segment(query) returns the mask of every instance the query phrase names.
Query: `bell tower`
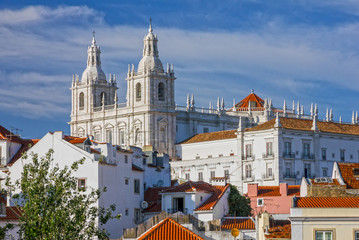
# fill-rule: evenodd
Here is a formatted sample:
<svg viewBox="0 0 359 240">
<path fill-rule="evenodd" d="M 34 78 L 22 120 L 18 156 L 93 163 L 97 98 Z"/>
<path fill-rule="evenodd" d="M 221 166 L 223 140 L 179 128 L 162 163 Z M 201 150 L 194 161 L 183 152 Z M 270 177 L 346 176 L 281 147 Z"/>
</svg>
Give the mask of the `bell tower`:
<svg viewBox="0 0 359 240">
<path fill-rule="evenodd" d="M 106 80 L 106 76 L 101 67 L 101 51 L 99 46 L 96 45 L 95 32 L 93 32 L 92 44 L 88 47 L 87 66 L 82 75 L 81 80 L 80 80 L 78 75 L 73 75 L 71 91 L 72 91 L 72 109 L 70 126 L 71 124 L 71 134 L 74 136 L 81 136 L 85 134 L 92 134 L 91 129 L 84 129 L 84 127 L 78 128 L 78 124 L 83 118 L 91 122 L 92 118 L 94 112 L 108 105 L 113 105 L 115 102 L 117 86 L 115 75 L 110 75 L 109 81 Z"/>
<path fill-rule="evenodd" d="M 142 130 L 143 132 L 144 145 L 152 145 L 154 149 L 160 152 L 168 153 L 171 155 L 174 150 L 176 122 L 175 111 L 174 81 L 175 79 L 173 65 L 167 64 L 166 72 L 159 57 L 158 42 L 158 38 L 153 32 L 152 24 L 150 19 L 149 29 L 143 40 L 144 44 L 142 58 L 139 63 L 136 72 L 135 65 L 129 66 L 127 76 L 127 106 L 133 110 L 135 117 L 140 114 L 145 115 L 144 118 L 146 119 Z"/>
</svg>

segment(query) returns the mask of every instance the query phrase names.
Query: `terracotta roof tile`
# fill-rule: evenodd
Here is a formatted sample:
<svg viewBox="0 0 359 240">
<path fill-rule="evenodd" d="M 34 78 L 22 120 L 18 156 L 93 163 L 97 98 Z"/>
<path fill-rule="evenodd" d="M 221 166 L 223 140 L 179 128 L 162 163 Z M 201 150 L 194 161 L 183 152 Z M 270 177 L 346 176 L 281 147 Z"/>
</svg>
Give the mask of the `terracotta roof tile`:
<svg viewBox="0 0 359 240">
<path fill-rule="evenodd" d="M 228 188 L 229 184 L 225 186 L 213 186 L 205 182 L 200 181 L 196 182 L 189 181 L 180 185 L 171 187 L 161 192 L 165 193 L 172 192 L 194 192 L 198 190 L 204 191 L 210 193 L 212 193 L 212 196 L 211 196 L 199 206 L 194 210 L 197 211 L 208 211 L 212 210 Z"/>
<path fill-rule="evenodd" d="M 235 105 L 236 109 L 243 108 L 248 108 L 249 106 L 249 102 L 255 102 L 256 104 L 256 106 L 251 106 L 254 107 L 263 107 L 264 105 L 264 100 L 260 98 L 260 97 L 253 93 L 252 93 Z"/>
<path fill-rule="evenodd" d="M 237 130 L 225 130 L 227 131 L 223 131 L 204 133 L 198 134 L 183 141 L 178 144 L 183 144 L 200 142 L 211 141 L 229 139 L 238 137 L 235 134 Z"/>
<path fill-rule="evenodd" d="M 91 148 L 91 153 L 100 154 L 101 154 L 101 152 L 95 149 Z"/>
<path fill-rule="evenodd" d="M 15 155 L 12 158 L 8 163 L 9 166 L 12 166 L 20 157 L 21 159 L 22 154 L 25 152 L 34 145 L 38 142 L 39 142 L 39 139 L 22 139 L 22 145 Z"/>
<path fill-rule="evenodd" d="M 202 238 L 188 229 L 179 224 L 173 220 L 169 218 L 166 218 L 150 229 L 138 238 L 138 240 L 203 240 L 203 238 Z"/>
<path fill-rule="evenodd" d="M 6 216 L 0 217 L 0 221 L 17 220 L 18 220 L 21 215 L 21 210 L 17 207 L 11 206 L 7 206 L 6 209 Z"/>
<path fill-rule="evenodd" d="M 339 162 L 337 163 L 342 177 L 348 189 L 359 189 L 359 174 L 358 176 L 355 172 L 354 174 L 354 169 L 358 169 L 356 170 L 359 171 L 359 163 L 341 163 Z"/>
<path fill-rule="evenodd" d="M 270 239 L 274 238 L 279 239 L 291 239 L 291 222 L 287 220 L 273 220 L 275 221 L 271 221 L 272 227 L 271 226 L 268 230 L 269 234 L 266 234 L 265 237 Z M 264 230 L 265 232 L 265 229 Z"/>
<path fill-rule="evenodd" d="M 281 196 L 280 191 L 280 187 L 278 186 L 258 186 L 258 197 L 277 196 Z M 296 195 L 299 196 L 300 194 L 300 185 L 289 185 L 288 188 L 288 196 L 292 196 Z"/>
<path fill-rule="evenodd" d="M 344 124 L 331 122 L 326 122 L 318 121 L 317 124 L 319 131 L 323 132 L 334 133 L 354 135 L 359 135 L 359 125 L 348 124 Z M 280 117 L 280 121 L 282 128 L 289 129 L 309 131 L 314 131 L 311 130 L 312 126 L 312 120 L 292 118 L 288 118 Z M 274 128 L 275 119 L 270 120 L 264 123 L 251 128 L 246 129 L 245 131 L 254 131 L 265 130 Z"/>
<path fill-rule="evenodd" d="M 243 229 L 255 229 L 255 224 L 253 220 L 254 219 L 248 218 L 242 218 L 238 219 L 225 219 L 222 223 L 221 228 L 224 229 L 231 229 L 236 228 L 240 230 Z"/>
<path fill-rule="evenodd" d="M 296 198 L 295 202 L 295 206 L 299 208 L 359 208 L 359 197 L 299 197 L 301 198 Z"/>
</svg>

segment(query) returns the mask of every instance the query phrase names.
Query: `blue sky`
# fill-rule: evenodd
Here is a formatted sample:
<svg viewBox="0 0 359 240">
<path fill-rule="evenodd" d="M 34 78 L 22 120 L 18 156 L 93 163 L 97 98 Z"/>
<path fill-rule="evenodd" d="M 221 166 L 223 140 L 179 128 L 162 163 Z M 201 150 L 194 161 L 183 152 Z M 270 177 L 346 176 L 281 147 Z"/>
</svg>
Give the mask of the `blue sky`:
<svg viewBox="0 0 359 240">
<path fill-rule="evenodd" d="M 124 79 L 128 64 L 138 64 L 142 53 L 142 39 L 147 30 L 150 16 L 152 17 L 154 30 L 159 39 L 160 58 L 164 64 L 168 62 L 174 64 L 176 77 L 176 103 L 184 106 L 187 93 L 194 93 L 197 107 L 207 107 L 210 100 L 214 104 L 218 96 L 225 98 L 226 106 L 231 106 L 234 98 L 238 101 L 245 97 L 253 89 L 262 98 L 271 97 L 275 106 L 282 106 L 284 98 L 290 107 L 293 100 L 301 102 L 308 114 L 311 102 L 319 104 L 320 117 L 324 117 L 327 106 L 333 108 L 335 121 L 342 115 L 343 121 L 351 121 L 352 110 L 358 110 L 359 72 L 359 2 L 355 0 L 281 0 L 201 1 L 197 0 L 181 1 L 18 1 L 2 0 L 0 4 L 0 124 L 6 127 L 16 127 L 23 130 L 22 136 L 28 138 L 40 138 L 48 131 L 63 130 L 68 135 L 71 106 L 70 88 L 72 74 L 81 74 L 85 68 L 87 46 L 91 42 L 92 31 L 96 30 L 96 39 L 102 50 L 102 66 L 106 74 L 113 73 L 119 76 L 119 95 L 124 102 L 126 87 Z"/>
</svg>

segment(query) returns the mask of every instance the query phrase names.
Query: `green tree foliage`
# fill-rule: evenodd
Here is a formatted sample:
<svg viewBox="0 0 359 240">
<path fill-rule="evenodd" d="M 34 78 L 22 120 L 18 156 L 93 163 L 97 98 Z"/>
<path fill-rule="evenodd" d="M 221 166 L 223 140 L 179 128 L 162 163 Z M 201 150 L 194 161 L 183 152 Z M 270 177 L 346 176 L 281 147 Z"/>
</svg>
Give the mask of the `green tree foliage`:
<svg viewBox="0 0 359 240">
<path fill-rule="evenodd" d="M 229 210 L 228 214 L 238 216 L 251 216 L 251 212 L 252 210 L 250 206 L 250 199 L 245 197 L 246 196 L 242 196 L 237 189 L 236 186 L 230 185 L 230 193 L 228 198 Z"/>
<path fill-rule="evenodd" d="M 19 231 L 20 239 L 32 240 L 55 239 L 90 239 L 98 237 L 100 239 L 108 239 L 108 233 L 101 226 L 111 219 L 116 218 L 120 218 L 120 215 L 112 216 L 116 206 L 112 205 L 108 208 L 98 207 L 98 200 L 102 194 L 107 189 L 99 190 L 94 190 L 82 188 L 78 188 L 78 184 L 77 179 L 73 175 L 84 162 L 85 158 L 75 162 L 71 166 L 61 169 L 53 160 L 53 150 L 50 149 L 44 157 L 39 158 L 37 154 L 30 154 L 31 162 L 28 155 L 23 156 L 24 161 L 29 162 L 24 165 L 21 178 L 13 184 L 7 178 L 6 185 L 14 203 L 21 208 L 22 214 L 20 218 Z"/>
</svg>

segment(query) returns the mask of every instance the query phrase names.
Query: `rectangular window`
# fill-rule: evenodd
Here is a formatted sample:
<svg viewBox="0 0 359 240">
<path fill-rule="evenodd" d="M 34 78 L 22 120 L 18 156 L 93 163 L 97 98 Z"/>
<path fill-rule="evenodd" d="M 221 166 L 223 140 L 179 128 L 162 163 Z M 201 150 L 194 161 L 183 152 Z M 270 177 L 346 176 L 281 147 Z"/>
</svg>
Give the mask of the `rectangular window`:
<svg viewBox="0 0 359 240">
<path fill-rule="evenodd" d="M 315 239 L 318 240 L 333 240 L 333 232 L 331 231 L 315 231 Z"/>
<path fill-rule="evenodd" d="M 134 193 L 139 194 L 140 192 L 140 180 L 138 179 L 134 179 Z"/>
<path fill-rule="evenodd" d="M 251 178 L 252 176 L 251 177 L 252 168 L 251 170 L 251 165 L 247 165 L 246 164 L 245 171 L 246 175 L 245 173 L 246 178 Z"/>
<path fill-rule="evenodd" d="M 304 164 L 304 177 L 307 178 L 311 178 L 311 164 Z"/>
<path fill-rule="evenodd" d="M 146 158 L 143 158 L 143 165 L 146 165 Z"/>
<path fill-rule="evenodd" d="M 215 171 L 211 171 L 210 173 L 211 179 L 215 177 Z"/>
<path fill-rule="evenodd" d="M 134 218 L 135 223 L 139 223 L 141 220 L 141 210 L 136 208 L 134 210 L 134 214 L 135 220 Z"/>
<path fill-rule="evenodd" d="M 267 142 L 266 145 L 266 156 L 268 157 L 273 155 L 272 144 L 272 142 Z"/>
<path fill-rule="evenodd" d="M 124 157 L 124 161 L 127 165 L 128 161 L 128 156 L 126 154 Z"/>
<path fill-rule="evenodd" d="M 272 164 L 268 163 L 266 165 L 266 176 L 268 177 L 272 177 L 273 176 L 272 169 Z"/>
<path fill-rule="evenodd" d="M 322 168 L 322 173 L 323 177 L 328 177 L 328 168 Z"/>
<path fill-rule="evenodd" d="M 185 179 L 188 180 L 190 180 L 190 174 L 188 173 L 185 174 Z"/>
<path fill-rule="evenodd" d="M 198 156 L 195 156 L 195 159 L 200 159 L 200 156 L 196 155 Z"/>
<path fill-rule="evenodd" d="M 252 157 L 252 145 L 251 144 L 247 144 L 245 148 L 246 152 L 246 157 Z"/>
<path fill-rule="evenodd" d="M 285 142 L 285 153 L 286 155 L 290 155 L 292 150 L 291 149 L 291 142 Z"/>
<path fill-rule="evenodd" d="M 129 214 L 129 213 L 128 209 L 125 209 L 125 215 L 128 216 Z"/>
<path fill-rule="evenodd" d="M 199 172 L 198 175 L 198 181 L 203 181 L 203 172 Z"/>
<path fill-rule="evenodd" d="M 345 150 L 341 149 L 343 150 L 340 150 L 340 159 L 341 161 L 345 161 Z"/>
<path fill-rule="evenodd" d="M 206 127 L 203 128 L 203 133 L 208 133 L 209 131 L 210 130 Z"/>
<path fill-rule="evenodd" d="M 327 159 L 326 156 L 326 149 L 322 149 L 321 153 L 322 151 L 322 160 L 326 160 Z"/>
<path fill-rule="evenodd" d="M 208 155 L 208 158 L 212 158 L 212 155 Z"/>
<path fill-rule="evenodd" d="M 120 145 L 124 145 L 125 143 L 125 134 L 124 129 L 120 129 L 119 132 L 119 143 Z"/>
<path fill-rule="evenodd" d="M 224 177 L 228 178 L 229 176 L 229 170 L 227 169 L 228 170 L 224 170 Z"/>
<path fill-rule="evenodd" d="M 129 179 L 127 178 L 125 178 L 125 185 L 129 185 Z"/>
<path fill-rule="evenodd" d="M 354 234 L 354 240 L 359 240 L 359 230 L 357 231 L 355 231 Z"/>
<path fill-rule="evenodd" d="M 112 143 L 112 130 L 106 130 L 106 139 L 108 143 Z"/>
<path fill-rule="evenodd" d="M 219 154 L 219 157 L 223 157 L 223 154 Z"/>
<path fill-rule="evenodd" d="M 309 157 L 310 153 L 310 144 L 308 143 L 303 143 L 303 156 L 307 158 Z"/>
<path fill-rule="evenodd" d="M 86 179 L 78 179 L 78 189 L 85 189 L 86 187 Z"/>
</svg>

